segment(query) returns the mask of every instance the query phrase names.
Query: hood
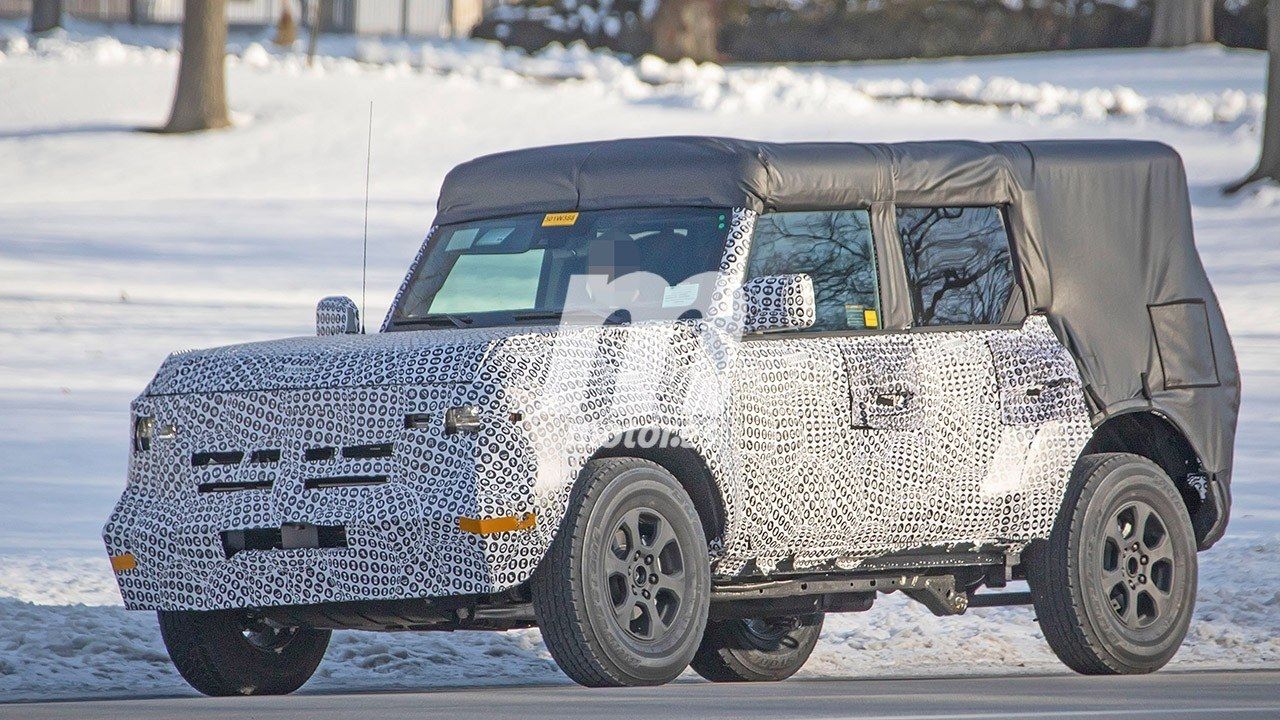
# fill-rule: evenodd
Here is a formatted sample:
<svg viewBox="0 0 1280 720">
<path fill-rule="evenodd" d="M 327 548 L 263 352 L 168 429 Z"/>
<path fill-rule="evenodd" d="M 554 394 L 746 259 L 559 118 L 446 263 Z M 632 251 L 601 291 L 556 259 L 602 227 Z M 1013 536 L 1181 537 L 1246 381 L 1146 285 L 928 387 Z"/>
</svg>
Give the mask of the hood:
<svg viewBox="0 0 1280 720">
<path fill-rule="evenodd" d="M 364 387 L 418 384 L 461 383 L 471 381 L 488 350 L 497 341 L 517 335 L 543 334 L 555 329 L 523 326 L 467 329 L 434 329 L 421 331 L 317 337 L 299 337 L 175 353 L 167 358 L 146 390 L 146 395 L 167 395 L 196 393 Z"/>
</svg>

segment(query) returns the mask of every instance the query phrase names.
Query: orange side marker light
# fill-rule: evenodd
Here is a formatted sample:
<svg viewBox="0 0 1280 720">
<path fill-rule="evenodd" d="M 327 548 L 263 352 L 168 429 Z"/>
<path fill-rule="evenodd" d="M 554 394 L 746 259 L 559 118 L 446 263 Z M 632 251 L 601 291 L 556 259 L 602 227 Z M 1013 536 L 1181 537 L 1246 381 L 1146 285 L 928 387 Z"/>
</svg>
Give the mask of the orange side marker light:
<svg viewBox="0 0 1280 720">
<path fill-rule="evenodd" d="M 460 516 L 458 522 L 459 529 L 465 532 L 483 536 L 498 533 L 530 529 L 536 526 L 536 517 L 534 513 L 526 513 L 523 517 L 509 516 L 490 518 L 483 518 L 479 519 Z"/>
<path fill-rule="evenodd" d="M 114 572 L 119 573 L 135 569 L 137 566 L 137 559 L 130 553 L 125 553 L 120 555 L 110 556 L 110 562 Z"/>
</svg>

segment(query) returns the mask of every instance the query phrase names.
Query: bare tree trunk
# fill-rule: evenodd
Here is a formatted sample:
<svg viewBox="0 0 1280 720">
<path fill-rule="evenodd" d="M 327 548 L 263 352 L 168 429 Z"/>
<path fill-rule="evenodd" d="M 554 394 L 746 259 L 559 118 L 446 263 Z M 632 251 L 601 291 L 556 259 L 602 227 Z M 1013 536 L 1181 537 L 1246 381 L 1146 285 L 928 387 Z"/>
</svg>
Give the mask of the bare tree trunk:
<svg viewBox="0 0 1280 720">
<path fill-rule="evenodd" d="M 297 25 L 293 17 L 291 1 L 287 0 L 282 3 L 282 11 L 276 27 L 276 33 L 271 42 L 277 46 L 284 48 L 292 48 L 297 39 Z"/>
<path fill-rule="evenodd" d="M 310 17 L 310 29 L 307 56 L 307 67 L 313 66 L 315 56 L 317 52 L 319 37 L 323 33 L 332 5 L 330 0 L 312 0 L 312 13 Z"/>
<path fill-rule="evenodd" d="M 1261 157 L 1258 166 L 1250 175 L 1225 189 L 1228 194 L 1234 193 L 1253 182 L 1265 179 L 1280 182 L 1280 0 L 1269 0 L 1267 10 L 1269 63 L 1268 70 L 1266 105 L 1264 120 Z"/>
<path fill-rule="evenodd" d="M 1155 0 L 1152 29 L 1149 46 L 1156 47 L 1181 47 L 1193 44 L 1213 42 L 1214 36 L 1213 11 L 1213 0 Z"/>
<path fill-rule="evenodd" d="M 699 62 L 718 61 L 718 32 L 720 28 L 720 4 L 718 0 L 662 0 L 654 16 L 652 25 L 654 41 L 653 50 L 659 56 L 669 60 L 675 60 L 687 57 Z"/>
<path fill-rule="evenodd" d="M 30 32 L 35 33 L 45 32 L 61 26 L 63 7 L 63 0 L 34 0 L 32 8 Z"/>
<path fill-rule="evenodd" d="M 227 33 L 226 0 L 185 0 L 182 33 L 182 49 L 177 86 L 171 117 L 162 132 L 188 132 L 226 127 L 230 124 L 227 108 L 225 86 L 225 51 Z"/>
</svg>

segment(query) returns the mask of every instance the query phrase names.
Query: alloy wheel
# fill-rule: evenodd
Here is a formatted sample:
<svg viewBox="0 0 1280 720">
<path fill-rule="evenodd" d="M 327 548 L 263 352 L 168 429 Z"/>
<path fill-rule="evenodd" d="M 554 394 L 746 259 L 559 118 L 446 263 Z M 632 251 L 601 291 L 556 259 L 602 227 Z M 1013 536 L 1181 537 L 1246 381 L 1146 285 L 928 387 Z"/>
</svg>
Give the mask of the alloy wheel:
<svg viewBox="0 0 1280 720">
<path fill-rule="evenodd" d="M 656 642 L 665 636 L 679 615 L 681 606 L 691 594 L 692 574 L 685 572 L 683 552 L 678 537 L 667 520 L 657 510 L 639 506 L 628 511 L 618 519 L 604 555 L 604 572 L 615 621 L 631 638 L 642 643 Z"/>
<path fill-rule="evenodd" d="M 1153 507 L 1142 501 L 1132 501 L 1116 511 L 1106 525 L 1104 545 L 1101 556 L 1102 587 L 1116 619 L 1130 629 L 1143 630 L 1171 611 L 1170 605 L 1174 599 L 1176 581 L 1174 548 L 1164 521 Z"/>
</svg>

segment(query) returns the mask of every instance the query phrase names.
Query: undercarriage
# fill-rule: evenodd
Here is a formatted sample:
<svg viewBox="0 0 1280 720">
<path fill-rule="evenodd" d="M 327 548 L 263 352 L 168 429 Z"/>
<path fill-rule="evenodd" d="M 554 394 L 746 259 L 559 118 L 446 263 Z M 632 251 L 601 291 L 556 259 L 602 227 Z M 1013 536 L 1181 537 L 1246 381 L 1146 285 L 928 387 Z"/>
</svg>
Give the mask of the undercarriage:
<svg viewBox="0 0 1280 720">
<path fill-rule="evenodd" d="M 710 619 L 721 619 L 803 615 L 809 613 L 863 612 L 871 608 L 877 595 L 901 591 L 939 616 L 962 614 L 969 608 L 1031 604 L 1030 592 L 979 592 L 982 588 L 1002 589 L 1008 582 L 1025 579 L 1019 551 L 1009 546 L 984 545 L 901 553 L 862 560 L 855 571 L 787 572 L 768 577 L 722 578 L 714 582 L 710 600 Z M 285 626 L 386 631 L 510 630 L 537 626 L 527 582 L 503 593 L 449 596 L 434 598 L 340 602 L 244 610 L 247 616 Z"/>
</svg>

